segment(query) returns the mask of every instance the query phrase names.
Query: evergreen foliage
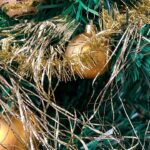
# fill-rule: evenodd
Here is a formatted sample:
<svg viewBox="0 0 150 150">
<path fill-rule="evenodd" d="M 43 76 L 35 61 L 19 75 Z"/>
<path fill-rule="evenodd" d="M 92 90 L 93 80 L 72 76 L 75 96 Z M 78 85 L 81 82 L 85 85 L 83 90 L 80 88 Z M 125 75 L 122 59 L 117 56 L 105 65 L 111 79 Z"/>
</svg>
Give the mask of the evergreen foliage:
<svg viewBox="0 0 150 150">
<path fill-rule="evenodd" d="M 130 10 L 135 10 L 142 5 L 142 1 L 128 0 L 117 1 L 109 0 L 48 0 L 38 5 L 39 12 L 35 15 L 24 16 L 19 18 L 9 18 L 4 12 L 0 11 L 0 92 L 1 114 L 6 115 L 6 114 L 17 115 L 21 118 L 28 120 L 26 112 L 34 112 L 40 125 L 40 126 L 34 134 L 40 142 L 40 150 L 54 149 L 67 150 L 65 149 L 94 150 L 113 149 L 122 150 L 133 149 L 146 150 L 150 149 L 150 55 L 150 19 L 144 19 L 150 17 L 148 13 L 144 18 L 142 24 L 139 20 L 131 23 L 130 16 L 134 18 L 132 12 L 130 15 Z M 93 79 L 82 79 L 72 73 L 69 67 L 72 63 L 67 60 L 64 55 L 65 49 L 69 41 L 78 34 L 84 31 L 85 25 L 88 23 L 89 19 L 93 19 L 99 31 L 103 31 L 106 27 L 103 21 L 103 9 L 107 10 L 111 17 L 116 17 L 115 14 L 116 9 L 125 16 L 125 21 L 121 26 L 121 28 L 111 35 L 110 47 L 111 49 L 111 57 L 108 71 L 104 74 Z M 122 21 L 118 20 L 119 28 Z"/>
</svg>

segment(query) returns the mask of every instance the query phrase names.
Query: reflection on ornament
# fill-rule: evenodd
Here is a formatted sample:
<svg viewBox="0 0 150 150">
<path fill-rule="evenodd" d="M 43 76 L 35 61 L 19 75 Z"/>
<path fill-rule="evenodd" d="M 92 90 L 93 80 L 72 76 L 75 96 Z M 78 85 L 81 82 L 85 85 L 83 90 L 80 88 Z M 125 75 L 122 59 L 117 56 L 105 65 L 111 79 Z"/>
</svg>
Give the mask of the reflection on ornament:
<svg viewBox="0 0 150 150">
<path fill-rule="evenodd" d="M 102 75 L 107 69 L 108 65 L 107 64 L 108 58 L 109 42 L 108 38 L 101 36 L 103 37 L 96 37 L 96 28 L 93 24 L 92 21 L 90 24 L 86 26 L 86 32 L 79 35 L 72 40 L 70 42 L 67 47 L 65 54 L 65 56 L 73 62 L 72 64 L 74 73 L 84 78 L 94 78 L 98 75 Z"/>
</svg>

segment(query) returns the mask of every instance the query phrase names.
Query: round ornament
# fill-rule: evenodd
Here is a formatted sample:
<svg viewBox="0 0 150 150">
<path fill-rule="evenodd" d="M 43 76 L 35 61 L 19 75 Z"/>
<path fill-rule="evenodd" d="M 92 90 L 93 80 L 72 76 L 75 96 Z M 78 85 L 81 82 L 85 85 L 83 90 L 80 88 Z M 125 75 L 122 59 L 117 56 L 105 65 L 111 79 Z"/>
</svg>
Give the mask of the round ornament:
<svg viewBox="0 0 150 150">
<path fill-rule="evenodd" d="M 15 117 L 12 117 L 10 123 L 6 122 L 5 120 L 1 118 L 0 121 L 0 150 L 6 150 L 4 149 L 13 150 L 28 150 L 25 144 L 29 143 L 29 134 L 23 127 L 23 125 L 21 121 Z M 34 120 L 33 121 L 34 123 Z"/>
<path fill-rule="evenodd" d="M 107 62 L 108 64 L 108 59 L 109 53 L 108 55 L 109 47 L 109 42 L 108 38 L 104 36 L 98 37 L 96 35 L 96 26 L 92 23 L 94 22 L 90 22 L 90 24 L 86 26 L 86 28 L 85 32 L 79 35 L 69 42 L 69 43 L 66 50 L 65 55 L 68 59 L 70 59 L 72 63 L 71 64 L 74 73 L 79 75 L 80 77 L 90 79 L 94 78 L 98 75 L 102 75 L 107 69 L 108 67 Z"/>
</svg>

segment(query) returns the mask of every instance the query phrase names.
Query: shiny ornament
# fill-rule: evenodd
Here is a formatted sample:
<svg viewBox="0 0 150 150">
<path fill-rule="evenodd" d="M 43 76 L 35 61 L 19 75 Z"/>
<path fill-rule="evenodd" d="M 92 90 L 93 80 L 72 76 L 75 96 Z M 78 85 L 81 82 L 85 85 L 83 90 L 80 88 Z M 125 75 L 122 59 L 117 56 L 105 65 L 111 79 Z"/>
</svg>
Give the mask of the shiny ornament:
<svg viewBox="0 0 150 150">
<path fill-rule="evenodd" d="M 69 42 L 65 54 L 66 57 L 71 60 L 72 64 L 71 65 L 73 69 L 73 72 L 81 77 L 86 78 L 94 78 L 98 75 L 101 75 L 107 70 L 108 66 L 107 64 L 108 60 L 109 42 L 108 38 L 104 36 L 98 37 L 96 35 L 96 27 L 91 21 L 90 24 L 86 26 L 86 31 L 83 33 L 79 35 Z"/>
<path fill-rule="evenodd" d="M 0 150 L 6 150 L 4 149 L 13 150 L 28 150 L 25 144 L 29 143 L 29 134 L 28 132 L 24 130 L 23 125 L 21 121 L 15 117 L 12 117 L 11 120 L 11 122 L 7 122 L 3 119 L 0 119 Z M 33 121 L 34 123 L 34 120 Z"/>
</svg>

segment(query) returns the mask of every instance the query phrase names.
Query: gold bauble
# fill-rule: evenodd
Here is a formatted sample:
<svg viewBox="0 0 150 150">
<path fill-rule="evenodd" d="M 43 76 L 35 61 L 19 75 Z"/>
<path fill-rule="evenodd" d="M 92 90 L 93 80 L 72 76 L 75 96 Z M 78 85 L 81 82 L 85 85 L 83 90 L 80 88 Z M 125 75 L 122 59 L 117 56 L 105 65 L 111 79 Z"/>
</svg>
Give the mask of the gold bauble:
<svg viewBox="0 0 150 150">
<path fill-rule="evenodd" d="M 12 150 L 27 150 L 27 148 L 25 144 L 29 143 L 29 134 L 28 132 L 24 130 L 23 125 L 21 121 L 15 117 L 12 117 L 11 119 L 11 123 L 6 122 L 4 119 L 0 119 L 0 150 L 7 150 L 5 149 Z M 33 121 L 34 123 L 34 120 Z"/>
<path fill-rule="evenodd" d="M 108 40 L 105 38 L 104 37 L 98 38 L 96 36 L 95 26 L 92 24 L 88 24 L 90 25 L 87 25 L 85 33 L 83 33 L 79 35 L 69 42 L 69 43 L 66 50 L 65 55 L 68 59 L 72 60 L 72 67 L 75 74 L 77 74 L 82 77 L 85 78 L 91 79 L 96 77 L 97 75 L 101 75 L 107 70 L 108 64 L 107 66 L 108 56 Z"/>
</svg>

